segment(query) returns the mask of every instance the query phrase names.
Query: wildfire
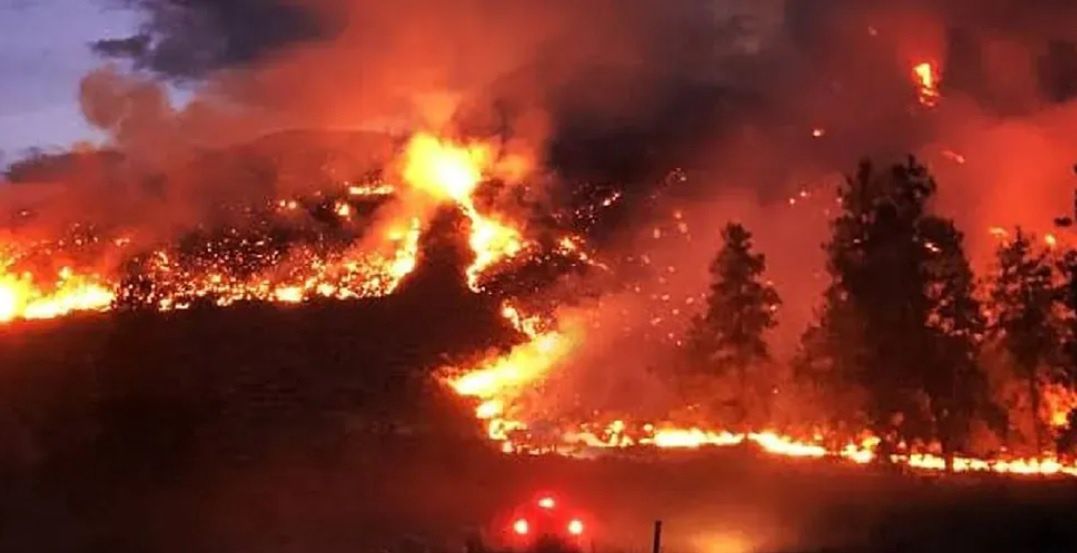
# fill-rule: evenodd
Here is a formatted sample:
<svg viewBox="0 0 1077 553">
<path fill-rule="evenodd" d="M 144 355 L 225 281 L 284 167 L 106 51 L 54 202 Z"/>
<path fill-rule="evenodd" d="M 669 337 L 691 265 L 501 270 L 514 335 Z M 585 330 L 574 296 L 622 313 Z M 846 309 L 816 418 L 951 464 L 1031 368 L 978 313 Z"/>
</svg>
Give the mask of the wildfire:
<svg viewBox="0 0 1077 553">
<path fill-rule="evenodd" d="M 1047 412 L 1047 421 L 1050 426 L 1056 429 L 1065 429 L 1069 424 L 1069 418 L 1072 412 L 1077 411 L 1077 391 L 1058 384 L 1051 384 L 1044 387 L 1043 399 Z"/>
<path fill-rule="evenodd" d="M 38 286 L 30 273 L 10 274 L 0 264 L 0 323 L 7 322 L 17 319 L 43 319 L 56 317 L 75 311 L 100 310 L 107 309 L 111 304 L 115 296 L 112 290 L 101 283 L 97 277 L 90 275 L 75 275 L 70 268 L 61 269 L 54 282 L 47 286 Z"/>
<path fill-rule="evenodd" d="M 483 181 L 498 172 L 496 153 L 488 144 L 457 143 L 420 132 L 411 138 L 401 155 L 400 186 L 345 184 L 338 199 L 330 196 L 322 206 L 345 227 L 362 214 L 348 201 L 376 197 L 398 202 L 393 217 L 374 227 L 372 233 L 324 246 L 318 241 L 275 249 L 267 238 L 229 238 L 205 243 L 201 257 L 169 248 L 152 249 L 132 262 L 136 279 L 63 267 L 52 274 L 23 270 L 25 256 L 12 244 L 0 246 L 0 322 L 58 317 L 75 311 L 105 311 L 124 301 L 159 310 L 185 309 L 202 300 L 224 307 L 244 300 L 292 304 L 319 298 L 343 299 L 389 295 L 416 267 L 421 236 L 434 206 L 453 205 L 470 221 L 468 243 L 475 257 L 466 271 L 469 288 L 478 293 L 488 271 L 535 248 L 511 217 L 475 200 Z M 675 420 L 637 421 L 626 418 L 559 421 L 554 442 L 532 435 L 541 419 L 528 403 L 584 341 L 584 329 L 569 318 L 552 319 L 527 313 L 520 305 L 506 301 L 500 315 L 521 334 L 522 342 L 504 353 L 489 354 L 470 367 L 445 369 L 439 376 L 452 391 L 475 402 L 474 415 L 494 442 L 506 453 L 560 452 L 569 454 L 581 448 L 608 449 L 647 447 L 658 449 L 695 449 L 707 447 L 751 447 L 765 454 L 809 459 L 832 458 L 859 465 L 879 460 L 881 439 L 868 435 L 849 441 L 789 435 L 773 428 L 737 432 L 700 423 L 680 424 Z M 934 450 L 896 452 L 883 460 L 920 471 L 991 472 L 1007 474 L 1077 475 L 1077 466 L 1046 454 L 1038 458 L 976 459 L 956 456 L 948 461 Z M 1077 394 L 1060 388 L 1044 396 L 1051 426 L 1059 429 L 1068 425 L 1068 416 L 1077 406 Z M 922 104 L 933 107 L 939 100 L 937 69 L 927 62 L 916 67 Z M 552 241 L 557 252 L 598 267 L 579 238 L 565 235 Z M 301 198 L 272 201 L 269 208 L 293 219 L 309 207 Z M 101 241 L 119 247 L 129 247 L 131 239 L 125 236 Z M 616 193 L 600 203 L 607 208 L 620 198 Z M 992 234 L 1005 239 L 1006 229 L 992 228 Z"/>
<path fill-rule="evenodd" d="M 574 455 L 583 449 L 614 450 L 633 447 L 652 447 L 658 449 L 693 449 L 750 445 L 766 455 L 811 459 L 829 458 L 859 465 L 879 460 L 880 439 L 870 434 L 839 446 L 830 445 L 820 436 L 801 439 L 770 429 L 751 432 L 738 432 L 702 426 L 680 426 L 673 422 L 642 423 L 619 419 L 604 424 L 593 421 L 578 421 L 563 426 L 555 444 L 530 435 L 533 415 L 521 401 L 529 391 L 539 390 L 561 362 L 581 343 L 582 333 L 574 328 L 572 333 L 557 330 L 541 331 L 555 323 L 523 315 L 517 307 L 505 304 L 501 314 L 528 339 L 505 354 L 486 358 L 468 370 L 448 369 L 442 379 L 460 396 L 478 400 L 474 416 L 485 424 L 487 437 L 507 453 L 556 453 Z M 1067 463 L 1051 455 L 1036 458 L 979 459 L 961 456 L 951 457 L 949 469 L 956 473 L 985 472 L 1010 475 L 1077 476 L 1077 463 Z M 910 451 L 892 454 L 885 459 L 892 464 L 923 472 L 947 471 L 947 458 L 937 453 Z M 1045 399 L 1054 423 L 1060 427 L 1068 423 L 1064 418 L 1077 404 L 1077 396 L 1065 389 L 1053 389 Z"/>
<path fill-rule="evenodd" d="M 421 133 L 413 137 L 406 149 L 403 177 L 411 186 L 436 198 L 454 202 L 469 220 L 471 225 L 469 244 L 475 255 L 474 261 L 467 269 L 468 282 L 473 291 L 480 291 L 480 276 L 486 269 L 503 260 L 515 257 L 525 249 L 526 245 L 519 230 L 493 217 L 480 213 L 474 202 L 473 194 L 482 180 L 485 171 L 490 169 L 494 162 L 490 148 L 484 145 L 460 145 L 441 140 L 429 134 Z"/>
<path fill-rule="evenodd" d="M 706 445 L 717 446 L 737 445 L 743 442 L 745 436 L 724 431 L 716 432 L 693 427 L 688 429 L 676 428 L 668 428 L 657 431 L 654 435 L 643 439 L 641 443 L 652 444 L 660 448 L 698 448 Z"/>
<path fill-rule="evenodd" d="M 930 62 L 923 62 L 914 66 L 912 72 L 913 76 L 918 88 L 918 100 L 923 107 L 932 108 L 937 106 L 941 99 L 940 82 L 940 75 L 935 65 Z"/>
<path fill-rule="evenodd" d="M 482 362 L 473 369 L 462 373 L 451 374 L 447 379 L 448 385 L 460 396 L 475 398 L 481 401 L 475 412 L 477 418 L 487 422 L 487 434 L 490 439 L 503 443 L 506 450 L 511 451 L 513 447 L 510 440 L 510 432 L 524 430 L 528 427 L 524 422 L 512 419 L 505 409 L 510 405 L 515 405 L 514 401 L 547 377 L 554 365 L 565 357 L 572 349 L 574 342 L 570 335 L 559 331 L 537 332 L 534 321 L 520 319 L 514 308 L 506 306 L 502 313 L 528 336 L 528 340 L 501 356 L 495 356 Z"/>
<path fill-rule="evenodd" d="M 223 308 L 244 300 L 291 304 L 304 302 L 316 298 L 343 299 L 384 296 L 392 293 L 400 283 L 415 267 L 421 233 L 421 222 L 417 217 L 389 228 L 381 240 L 383 252 L 363 250 L 361 246 L 356 245 L 341 252 L 320 252 L 304 247 L 294 248 L 283 256 L 270 253 L 256 254 L 238 264 L 264 265 L 264 269 L 248 274 L 236 274 L 233 266 L 238 261 L 226 256 L 208 265 L 188 266 L 166 251 L 158 251 L 151 255 L 139 270 L 139 277 L 149 284 L 140 288 L 128 283 L 117 284 L 117 294 L 147 307 L 165 311 L 188 308 L 194 301 L 208 300 Z"/>
<path fill-rule="evenodd" d="M 396 201 L 395 217 L 374 228 L 374 236 L 357 237 L 349 244 L 296 243 L 284 249 L 276 248 L 269 237 L 241 238 L 238 233 L 205 242 L 196 257 L 165 246 L 128 261 L 128 268 L 103 275 L 64 268 L 51 277 L 41 272 L 21 269 L 27 256 L 16 244 L 0 243 L 0 324 L 19 319 L 53 318 L 79 311 L 106 311 L 120 302 L 165 311 L 187 308 L 203 300 L 224 307 L 244 300 L 292 304 L 319 298 L 342 299 L 383 296 L 393 293 L 401 281 L 415 269 L 422 233 L 433 207 L 447 203 L 458 207 L 471 223 L 468 241 L 475 259 L 467 269 L 468 284 L 478 292 L 485 273 L 503 261 L 520 255 L 530 246 L 518 228 L 498 216 L 481 212 L 473 197 L 487 172 L 496 168 L 492 149 L 483 143 L 458 144 L 419 132 L 409 141 L 401 156 L 403 188 L 382 182 L 371 184 L 343 183 L 342 198 L 330 203 L 328 210 L 342 222 L 351 222 L 357 212 L 347 199 L 360 202 L 368 199 Z M 269 203 L 277 214 L 292 218 L 310 207 L 299 198 L 284 198 Z M 121 248 L 129 246 L 130 236 L 100 241 Z M 586 261 L 588 255 L 580 249 L 569 253 Z"/>
</svg>

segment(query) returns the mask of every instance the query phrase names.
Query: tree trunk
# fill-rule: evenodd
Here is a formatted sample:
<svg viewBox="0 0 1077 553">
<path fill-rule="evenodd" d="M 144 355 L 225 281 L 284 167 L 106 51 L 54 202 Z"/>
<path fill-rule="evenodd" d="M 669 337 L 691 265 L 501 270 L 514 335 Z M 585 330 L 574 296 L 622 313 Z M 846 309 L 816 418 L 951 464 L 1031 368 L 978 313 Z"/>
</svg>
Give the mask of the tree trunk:
<svg viewBox="0 0 1077 553">
<path fill-rule="evenodd" d="M 1036 371 L 1034 370 L 1030 372 L 1028 381 L 1032 414 L 1033 430 L 1037 456 L 1043 451 L 1042 434 L 1042 424 L 1040 420 L 1040 408 L 1041 400 L 1039 387 L 1038 385 Z"/>
<path fill-rule="evenodd" d="M 936 417 L 939 422 L 939 430 L 940 444 L 945 464 L 945 472 L 952 474 L 954 471 L 954 464 L 955 450 L 954 446 L 955 438 L 955 431 L 951 413 L 945 413 Z"/>
</svg>

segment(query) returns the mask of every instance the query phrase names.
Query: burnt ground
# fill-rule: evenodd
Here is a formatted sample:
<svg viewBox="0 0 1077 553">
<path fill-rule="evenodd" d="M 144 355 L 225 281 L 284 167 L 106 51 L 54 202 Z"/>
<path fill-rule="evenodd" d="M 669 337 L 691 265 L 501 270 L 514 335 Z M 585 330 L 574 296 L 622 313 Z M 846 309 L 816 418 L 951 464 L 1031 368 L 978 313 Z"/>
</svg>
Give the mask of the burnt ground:
<svg viewBox="0 0 1077 553">
<path fill-rule="evenodd" d="M 389 298 L 288 308 L 260 305 L 196 309 L 171 314 L 115 313 L 0 327 L 0 551 L 231 552 L 459 551 L 465 537 L 538 488 L 559 491 L 594 514 L 595 551 L 647 551 L 652 520 L 665 520 L 667 550 L 673 553 L 808 552 L 1077 552 L 1077 482 L 980 478 L 926 479 L 822 462 L 770 459 L 746 449 L 666 455 L 643 451 L 593 460 L 501 456 L 482 442 L 464 408 L 433 385 L 428 371 L 450 359 L 509 341 L 510 334 L 497 317 L 494 303 L 419 277 L 402 292 Z"/>
</svg>

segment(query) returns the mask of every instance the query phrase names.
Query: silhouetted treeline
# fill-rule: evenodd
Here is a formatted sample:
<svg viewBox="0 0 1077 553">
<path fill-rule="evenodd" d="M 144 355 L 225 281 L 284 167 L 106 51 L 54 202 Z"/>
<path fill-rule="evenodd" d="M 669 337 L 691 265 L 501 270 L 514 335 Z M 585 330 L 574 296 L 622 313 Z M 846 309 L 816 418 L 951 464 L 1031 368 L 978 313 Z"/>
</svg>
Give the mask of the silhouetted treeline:
<svg viewBox="0 0 1077 553">
<path fill-rule="evenodd" d="M 996 448 L 1017 443 L 1034 450 L 1073 448 L 1072 425 L 1065 422 L 1065 395 L 1077 386 L 1075 355 L 1075 251 L 1053 235 L 1036 238 L 1018 229 L 1001 237 L 991 271 L 977 279 L 965 254 L 962 234 L 950 219 L 933 214 L 930 202 L 938 186 L 926 168 L 912 158 L 882 171 L 866 161 L 839 189 L 840 212 L 832 222 L 832 234 L 825 246 L 830 281 L 817 320 L 804 332 L 791 377 L 804 401 L 824 405 L 818 422 L 833 430 L 868 427 L 883 440 L 884 451 L 913 445 L 934 446 L 947 456 L 994 443 Z M 756 386 L 746 385 L 744 375 L 753 374 L 768 383 L 774 379 L 760 368 L 772 364 L 762 334 L 775 324 L 776 294 L 763 282 L 764 256 L 751 253 L 747 230 L 733 224 L 723 234 L 724 244 L 712 267 L 713 283 L 706 312 L 692 327 L 690 355 L 694 368 L 717 377 L 732 370 L 741 375 L 740 404 L 758 404 Z"/>
</svg>

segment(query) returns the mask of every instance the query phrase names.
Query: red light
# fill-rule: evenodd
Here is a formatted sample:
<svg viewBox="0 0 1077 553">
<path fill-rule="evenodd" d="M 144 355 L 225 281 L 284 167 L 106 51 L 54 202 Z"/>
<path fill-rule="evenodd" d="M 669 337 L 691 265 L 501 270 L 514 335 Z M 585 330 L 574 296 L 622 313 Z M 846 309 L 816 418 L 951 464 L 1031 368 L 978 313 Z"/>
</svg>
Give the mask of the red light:
<svg viewBox="0 0 1077 553">
<path fill-rule="evenodd" d="M 553 509 L 555 506 L 555 500 L 551 497 L 547 496 L 539 499 L 537 504 L 541 507 L 545 509 Z"/>
<path fill-rule="evenodd" d="M 517 519 L 513 524 L 513 530 L 516 534 L 521 535 L 526 535 L 529 531 L 529 524 L 527 520 L 523 519 Z"/>
<path fill-rule="evenodd" d="M 582 522 L 578 519 L 572 519 L 568 524 L 567 530 L 571 534 L 576 536 L 581 535 L 584 531 L 584 526 Z"/>
</svg>

